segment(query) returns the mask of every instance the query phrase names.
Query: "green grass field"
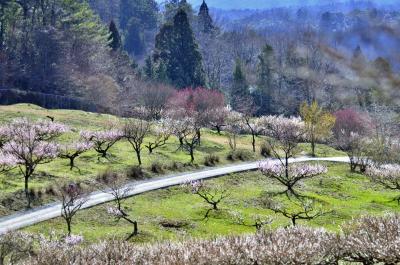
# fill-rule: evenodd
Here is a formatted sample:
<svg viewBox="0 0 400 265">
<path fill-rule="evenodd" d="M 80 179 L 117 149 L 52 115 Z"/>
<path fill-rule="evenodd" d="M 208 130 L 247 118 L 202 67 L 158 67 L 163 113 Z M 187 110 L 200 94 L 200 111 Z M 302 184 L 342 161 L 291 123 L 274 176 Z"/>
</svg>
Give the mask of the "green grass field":
<svg viewBox="0 0 400 265">
<path fill-rule="evenodd" d="M 281 190 L 281 187 L 258 172 L 250 172 L 241 174 L 235 174 L 208 181 L 213 185 L 222 185 L 229 190 L 230 195 L 221 205 L 221 209 L 218 213 L 213 212 L 208 220 L 202 220 L 208 206 L 196 195 L 185 193 L 183 187 L 175 187 L 163 190 L 151 192 L 124 200 L 124 204 L 133 218 L 138 220 L 139 224 L 140 235 L 132 240 L 132 242 L 156 242 L 166 240 L 183 240 L 188 237 L 205 238 L 212 238 L 216 236 L 249 233 L 255 232 L 255 228 L 235 224 L 230 214 L 231 211 L 241 212 L 250 223 L 252 214 L 273 217 L 272 228 L 290 225 L 290 220 L 264 208 L 261 203 L 266 197 L 265 192 Z M 320 201 L 324 206 L 324 210 L 331 212 L 326 215 L 310 221 L 300 221 L 299 224 L 305 224 L 318 227 L 323 227 L 336 232 L 340 224 L 353 218 L 363 215 L 381 215 L 388 211 L 397 212 L 400 208 L 392 199 L 398 194 L 386 191 L 372 183 L 363 175 L 356 173 L 350 173 L 348 165 L 328 163 L 329 170 L 327 174 L 305 181 L 299 188 L 300 192 Z M 107 204 L 79 212 L 74 221 L 73 231 L 76 235 L 80 233 L 85 237 L 87 242 L 93 242 L 104 239 L 117 238 L 122 239 L 132 231 L 132 227 L 122 219 L 118 224 L 106 211 Z M 59 218 L 24 229 L 27 231 L 48 234 L 52 231 L 63 233 L 66 228 L 63 219 Z M 171 223 L 186 223 L 183 228 L 164 228 L 160 223 L 164 221 Z M 279 200 L 288 200 L 283 195 Z"/>
<path fill-rule="evenodd" d="M 45 194 L 34 202 L 35 206 L 53 201 L 55 198 L 42 192 L 50 187 L 57 186 L 73 181 L 83 182 L 95 178 L 98 174 L 107 170 L 123 171 L 130 167 L 137 164 L 135 153 L 129 143 L 125 141 L 120 141 L 110 149 L 111 158 L 98 160 L 96 152 L 92 150 L 84 154 L 75 161 L 80 170 L 75 169 L 70 171 L 67 160 L 58 159 L 48 164 L 39 166 L 30 182 L 30 186 L 35 192 Z M 188 154 L 178 149 L 178 141 L 172 136 L 167 145 L 157 150 L 150 156 L 147 150 L 143 149 L 143 168 L 148 178 L 158 175 L 150 171 L 151 164 L 155 161 L 167 166 L 166 174 L 174 170 L 170 165 L 176 161 L 183 165 L 178 171 L 190 171 L 204 167 L 204 158 L 210 154 L 219 155 L 221 165 L 234 162 L 225 159 L 230 151 L 226 136 L 220 135 L 213 131 L 204 129 L 202 135 L 202 145 L 195 151 L 196 165 L 189 165 L 190 158 Z M 59 138 L 61 142 L 67 142 L 79 139 L 79 130 L 102 130 L 111 122 L 115 122 L 119 120 L 115 116 L 71 110 L 47 110 L 34 105 L 24 104 L 19 104 L 8 106 L 0 106 L 0 125 L 19 117 L 26 117 L 33 120 L 44 119 L 48 116 L 54 117 L 56 121 L 66 124 L 71 127 L 72 132 Z M 4 174 L 0 174 L 0 216 L 6 215 L 25 207 L 25 200 L 22 192 L 23 182 L 18 170 L 14 170 Z M 244 135 L 238 138 L 238 149 L 246 150 L 252 156 L 250 160 L 262 159 L 259 150 L 253 154 L 251 150 L 251 137 Z M 318 145 L 317 156 L 343 156 L 343 153 L 323 145 Z M 301 144 L 299 155 L 307 155 L 310 151 L 310 144 Z M 263 140 L 260 136 L 256 141 L 259 146 Z M 147 140 L 151 140 L 151 135 Z"/>
</svg>

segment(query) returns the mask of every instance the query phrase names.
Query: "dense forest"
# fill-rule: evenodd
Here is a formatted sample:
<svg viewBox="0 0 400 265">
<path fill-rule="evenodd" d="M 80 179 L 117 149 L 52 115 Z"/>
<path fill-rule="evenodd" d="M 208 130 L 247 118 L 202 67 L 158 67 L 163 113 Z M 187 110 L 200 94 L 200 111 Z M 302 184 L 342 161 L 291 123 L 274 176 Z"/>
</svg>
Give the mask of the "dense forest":
<svg viewBox="0 0 400 265">
<path fill-rule="evenodd" d="M 299 105 L 303 102 L 316 100 L 331 111 L 350 106 L 366 109 L 381 105 L 396 109 L 398 104 L 400 59 L 398 53 L 400 29 L 400 12 L 392 5 L 375 5 L 370 2 L 343 3 L 298 7 L 286 7 L 263 10 L 232 11 L 209 9 L 206 2 L 194 7 L 184 0 L 171 0 L 161 4 L 153 0 L 96 0 L 82 1 L 60 0 L 1 0 L 0 5 L 0 97 L 2 103 L 14 103 L 27 100 L 48 107 L 70 107 L 125 114 L 134 107 L 154 105 L 163 106 L 175 89 L 203 87 L 222 91 L 232 109 L 241 111 L 240 106 L 251 106 L 256 114 L 297 114 Z"/>
</svg>

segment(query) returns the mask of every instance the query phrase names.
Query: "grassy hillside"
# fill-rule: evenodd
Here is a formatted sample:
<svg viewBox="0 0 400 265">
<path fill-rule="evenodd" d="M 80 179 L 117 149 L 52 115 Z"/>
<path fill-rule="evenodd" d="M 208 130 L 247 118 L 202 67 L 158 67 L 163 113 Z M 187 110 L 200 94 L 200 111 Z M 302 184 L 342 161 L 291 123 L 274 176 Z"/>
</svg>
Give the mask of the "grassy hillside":
<svg viewBox="0 0 400 265">
<path fill-rule="evenodd" d="M 203 220 L 204 213 L 208 210 L 208 205 L 196 195 L 185 193 L 182 187 L 176 187 L 148 193 L 127 199 L 124 203 L 132 217 L 138 220 L 139 224 L 140 235 L 131 241 L 136 242 L 155 242 L 169 239 L 176 240 L 182 240 L 189 237 L 202 238 L 212 238 L 218 235 L 227 235 L 247 233 L 253 233 L 255 228 L 235 224 L 230 214 L 231 211 L 241 212 L 245 218 L 247 222 L 251 222 L 251 216 L 255 214 L 273 217 L 272 228 L 290 225 L 290 220 L 263 207 L 263 200 L 267 197 L 265 192 L 283 190 L 277 183 L 269 180 L 257 171 L 227 176 L 209 181 L 211 185 L 222 185 L 229 190 L 229 197 L 222 203 L 220 212 L 211 214 L 209 220 Z M 388 192 L 372 183 L 363 175 L 349 172 L 348 165 L 328 163 L 329 170 L 327 174 L 308 180 L 301 185 L 299 190 L 304 194 L 320 201 L 324 206 L 324 210 L 330 213 L 309 222 L 300 220 L 299 224 L 305 224 L 317 227 L 324 227 L 333 231 L 337 230 L 339 225 L 353 218 L 363 215 L 381 215 L 388 211 L 399 211 L 398 203 L 391 201 L 397 194 L 392 192 Z M 74 221 L 73 232 L 77 234 L 81 233 L 89 243 L 103 239 L 117 238 L 124 239 L 132 230 L 132 226 L 122 220 L 117 224 L 112 216 L 107 215 L 106 206 L 110 204 L 104 205 L 80 212 Z M 58 218 L 26 229 L 27 231 L 48 234 L 52 231 L 59 233 L 65 232 L 66 227 L 62 219 Z M 179 228 L 164 228 L 163 223 L 172 224 L 184 224 Z M 286 201 L 287 197 L 283 196 L 279 200 Z"/>
<path fill-rule="evenodd" d="M 38 205 L 55 200 L 54 196 L 48 195 L 48 190 L 56 190 L 58 186 L 71 181 L 83 182 L 92 179 L 105 170 L 124 171 L 137 164 L 135 153 L 129 143 L 125 141 L 119 141 L 110 151 L 111 156 L 108 160 L 104 159 L 99 160 L 96 152 L 92 150 L 84 154 L 76 160 L 76 165 L 79 169 L 69 169 L 67 160 L 58 159 L 48 164 L 38 166 L 35 177 L 31 179 L 30 186 L 35 193 L 41 195 L 33 204 Z M 195 151 L 196 165 L 189 165 L 190 158 L 188 154 L 178 149 L 178 140 L 172 136 L 167 145 L 154 151 L 150 156 L 145 148 L 143 152 L 143 167 L 146 177 L 152 177 L 157 175 L 150 170 L 153 161 L 162 164 L 166 167 L 164 174 L 174 171 L 190 171 L 204 166 L 204 158 L 211 153 L 220 157 L 220 164 L 234 163 L 226 158 L 230 151 L 227 138 L 223 135 L 219 135 L 215 132 L 210 130 L 203 130 L 202 145 Z M 31 119 L 44 119 L 48 116 L 54 117 L 57 122 L 65 123 L 72 128 L 72 132 L 60 138 L 63 143 L 78 139 L 80 130 L 86 129 L 91 130 L 103 130 L 111 122 L 117 122 L 119 118 L 114 116 L 73 110 L 47 110 L 34 105 L 23 104 L 8 106 L 0 106 L 0 124 L 6 123 L 15 118 L 24 117 Z M 9 214 L 13 211 L 22 209 L 25 205 L 23 193 L 22 194 L 23 184 L 22 178 L 18 170 L 13 171 L 0 175 L 0 216 Z M 238 149 L 245 150 L 251 160 L 262 158 L 259 151 L 251 153 L 251 140 L 249 136 L 244 135 L 238 138 Z M 335 156 L 344 154 L 329 147 L 321 145 L 317 148 L 319 156 Z M 308 143 L 300 146 L 305 150 L 300 155 L 306 155 L 310 150 Z M 262 142 L 263 138 L 257 138 L 258 145 Z M 148 137 L 146 141 L 152 138 Z"/>
</svg>

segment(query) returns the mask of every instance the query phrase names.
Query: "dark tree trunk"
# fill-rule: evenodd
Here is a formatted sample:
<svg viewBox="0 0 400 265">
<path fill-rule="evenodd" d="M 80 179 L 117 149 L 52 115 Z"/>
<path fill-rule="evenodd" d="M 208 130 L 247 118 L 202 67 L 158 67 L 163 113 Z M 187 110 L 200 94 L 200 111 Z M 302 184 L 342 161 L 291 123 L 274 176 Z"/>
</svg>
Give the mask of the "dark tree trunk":
<svg viewBox="0 0 400 265">
<path fill-rule="evenodd" d="M 198 139 L 198 144 L 201 145 L 201 130 L 200 129 L 196 131 L 196 132 Z"/>
<path fill-rule="evenodd" d="M 141 153 L 139 149 L 137 149 L 135 150 L 139 166 L 143 165 L 142 164 L 141 157 Z"/>
<path fill-rule="evenodd" d="M 191 159 L 191 163 L 193 163 L 195 159 L 194 156 L 194 152 L 193 147 L 190 147 L 190 153 Z"/>
<path fill-rule="evenodd" d="M 252 133 L 252 144 L 254 154 L 256 151 L 256 142 L 255 135 L 256 134 Z"/>
<path fill-rule="evenodd" d="M 72 157 L 68 158 L 70 159 L 70 170 L 72 171 L 75 166 L 74 162 L 75 158 L 76 157 Z"/>
<path fill-rule="evenodd" d="M 25 194 L 27 201 L 27 208 L 30 209 L 31 207 L 31 196 L 29 190 L 29 176 L 27 175 L 25 175 L 25 185 L 24 190 L 25 188 Z"/>
<path fill-rule="evenodd" d="M 315 141 L 313 140 L 312 139 L 311 143 L 312 157 L 316 157 L 315 150 Z"/>
<path fill-rule="evenodd" d="M 73 221 L 67 218 L 66 220 L 68 233 L 68 236 L 70 236 L 72 232 L 71 221 Z"/>
<path fill-rule="evenodd" d="M 294 217 L 291 218 L 293 226 L 296 226 L 296 218 Z"/>
</svg>

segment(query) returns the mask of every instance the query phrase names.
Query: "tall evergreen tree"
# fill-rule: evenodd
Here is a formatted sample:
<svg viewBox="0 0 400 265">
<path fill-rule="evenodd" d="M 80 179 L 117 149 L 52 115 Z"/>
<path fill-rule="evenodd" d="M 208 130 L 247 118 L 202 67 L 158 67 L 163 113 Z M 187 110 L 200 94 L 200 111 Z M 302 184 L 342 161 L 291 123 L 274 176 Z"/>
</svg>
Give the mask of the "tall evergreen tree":
<svg viewBox="0 0 400 265">
<path fill-rule="evenodd" d="M 272 107 L 271 109 L 273 93 L 272 88 L 273 74 L 272 76 L 273 68 L 273 49 L 270 45 L 266 44 L 263 48 L 261 53 L 258 57 L 258 73 L 257 71 L 258 76 L 257 89 L 253 94 L 254 102 L 259 108 L 259 113 L 257 114 L 262 114 L 271 113 Z"/>
<path fill-rule="evenodd" d="M 179 88 L 203 86 L 205 82 L 204 77 L 204 72 L 202 66 L 202 57 L 198 49 L 198 47 L 186 13 L 183 9 L 180 9 L 174 18 L 173 24 L 168 23 L 163 26 L 156 38 L 156 47 L 157 53 L 156 57 L 165 64 L 166 73 L 168 78 L 172 84 Z"/>
<path fill-rule="evenodd" d="M 118 29 L 114 21 L 112 19 L 109 26 L 109 30 L 110 34 L 108 39 L 109 43 L 109 46 L 115 51 L 119 50 L 122 46 L 122 42 L 121 37 L 119 33 Z"/>
<path fill-rule="evenodd" d="M 233 82 L 231 90 L 231 106 L 233 110 L 239 110 L 241 109 L 241 105 L 248 101 L 250 97 L 250 94 L 247 79 L 242 67 L 242 62 L 238 59 L 237 58 L 233 76 Z"/>
<path fill-rule="evenodd" d="M 135 18 L 131 18 L 128 24 L 126 32 L 126 36 L 124 46 L 126 51 L 130 54 L 132 54 L 136 56 L 139 56 L 143 54 L 145 50 L 145 46 L 144 33 L 143 29 L 139 21 Z"/>
<path fill-rule="evenodd" d="M 198 16 L 198 22 L 199 30 L 204 33 L 208 33 L 207 34 L 211 33 L 214 28 L 213 21 L 209 13 L 209 9 L 205 1 L 203 0 L 203 2 L 200 8 Z"/>
<path fill-rule="evenodd" d="M 165 22 L 172 22 L 176 14 L 177 14 L 179 10 L 183 9 L 186 13 L 188 17 L 190 22 L 193 21 L 194 17 L 194 13 L 191 5 L 185 0 L 169 0 L 167 4 L 165 6 L 164 18 Z"/>
</svg>

